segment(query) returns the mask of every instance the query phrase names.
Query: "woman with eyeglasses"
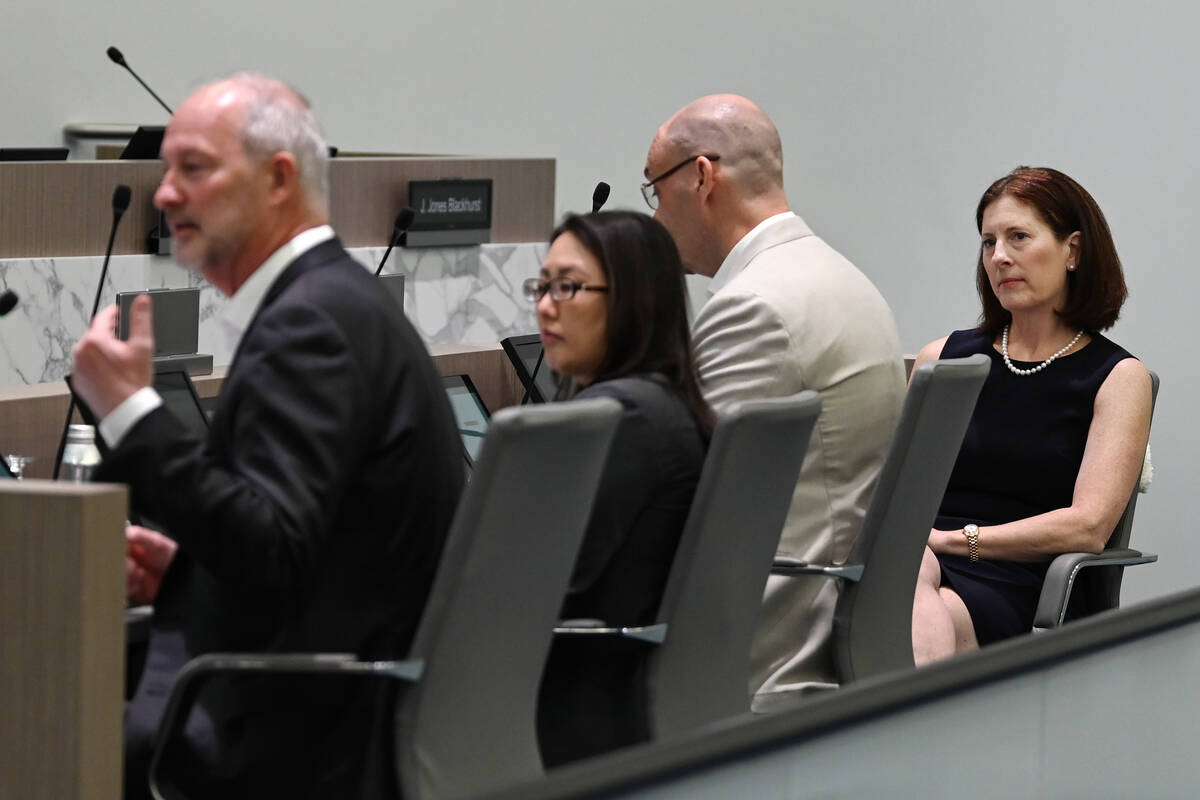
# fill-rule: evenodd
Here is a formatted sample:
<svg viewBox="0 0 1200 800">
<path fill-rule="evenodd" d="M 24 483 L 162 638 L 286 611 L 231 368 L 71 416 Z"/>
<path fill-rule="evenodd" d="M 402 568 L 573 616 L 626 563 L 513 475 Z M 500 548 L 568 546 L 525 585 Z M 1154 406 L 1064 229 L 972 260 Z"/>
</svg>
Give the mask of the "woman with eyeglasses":
<svg viewBox="0 0 1200 800">
<path fill-rule="evenodd" d="M 568 216 L 555 232 L 539 277 L 525 282 L 526 297 L 535 302 L 547 364 L 582 388 L 575 397 L 614 397 L 624 408 L 562 612 L 563 619 L 589 618 L 624 627 L 653 623 L 704 459 L 714 417 L 702 396 L 690 346 L 682 266 L 673 239 L 659 223 L 644 215 L 625 211 Z M 624 638 L 564 638 L 556 639 L 549 656 L 539 697 L 538 724 L 543 761 L 549 767 L 647 740 L 641 668 L 645 645 Z"/>
</svg>

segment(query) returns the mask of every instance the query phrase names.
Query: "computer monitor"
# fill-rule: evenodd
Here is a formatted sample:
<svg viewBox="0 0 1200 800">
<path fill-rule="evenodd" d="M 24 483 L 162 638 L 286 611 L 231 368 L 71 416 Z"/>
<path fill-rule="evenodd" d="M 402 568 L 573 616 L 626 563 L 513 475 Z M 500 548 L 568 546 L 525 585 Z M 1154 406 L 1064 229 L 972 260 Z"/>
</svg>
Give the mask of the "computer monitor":
<svg viewBox="0 0 1200 800">
<path fill-rule="evenodd" d="M 490 415 L 477 390 L 467 375 L 442 376 L 444 387 L 456 420 L 456 424 L 463 447 L 464 457 L 469 467 L 473 466 L 481 451 L 488 425 Z"/>
<path fill-rule="evenodd" d="M 168 370 L 155 373 L 153 386 L 163 400 L 163 404 L 191 432 L 203 438 L 207 438 L 209 421 L 192 382 L 186 372 L 181 370 Z M 71 375 L 66 375 L 65 380 L 72 395 L 72 406 L 64 423 L 56 456 L 53 475 L 57 478 L 59 474 L 68 432 L 74 409 L 78 409 L 80 416 L 87 425 L 98 426 L 98 420 L 93 412 L 74 390 Z"/>
<path fill-rule="evenodd" d="M 165 126 L 139 126 L 119 156 L 121 160 L 158 160 L 165 133 Z"/>
<path fill-rule="evenodd" d="M 209 419 L 190 379 L 186 372 L 181 370 L 157 372 L 154 378 L 154 388 L 162 398 L 164 406 L 191 432 L 201 437 L 206 437 L 209 429 Z"/>
<path fill-rule="evenodd" d="M 541 340 L 539 334 L 531 334 L 504 338 L 501 343 L 526 391 L 526 402 L 540 403 L 554 400 L 557 394 L 559 378 L 545 362 Z"/>
<path fill-rule="evenodd" d="M 0 147 L 0 161 L 11 162 L 65 161 L 70 153 L 67 147 Z"/>
</svg>

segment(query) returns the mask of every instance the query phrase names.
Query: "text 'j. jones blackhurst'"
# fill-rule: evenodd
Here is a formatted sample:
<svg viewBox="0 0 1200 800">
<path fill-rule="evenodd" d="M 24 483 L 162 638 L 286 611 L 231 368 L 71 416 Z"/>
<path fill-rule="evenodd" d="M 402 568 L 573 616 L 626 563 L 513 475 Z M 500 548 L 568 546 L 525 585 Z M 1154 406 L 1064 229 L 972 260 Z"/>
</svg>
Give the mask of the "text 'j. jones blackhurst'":
<svg viewBox="0 0 1200 800">
<path fill-rule="evenodd" d="M 482 200 L 449 197 L 445 200 L 436 200 L 422 199 L 419 211 L 423 214 L 482 212 Z"/>
</svg>

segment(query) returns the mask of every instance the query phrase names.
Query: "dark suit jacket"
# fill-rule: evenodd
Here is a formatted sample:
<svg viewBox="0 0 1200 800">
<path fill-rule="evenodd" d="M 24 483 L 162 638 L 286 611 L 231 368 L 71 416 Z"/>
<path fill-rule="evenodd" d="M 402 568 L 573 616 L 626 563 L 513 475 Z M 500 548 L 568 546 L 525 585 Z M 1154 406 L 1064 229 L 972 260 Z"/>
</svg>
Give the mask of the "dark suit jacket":
<svg viewBox="0 0 1200 800">
<path fill-rule="evenodd" d="M 622 403 L 623 413 L 612 445 L 562 613 L 563 618 L 596 618 L 617 626 L 653 624 L 704 460 L 707 443 L 688 409 L 658 376 L 629 376 L 589 386 L 576 397 L 613 397 Z M 547 768 L 648 739 L 642 671 L 646 652 L 643 643 L 617 638 L 594 639 L 560 638 L 553 643 L 542 680 L 538 706 L 538 736 L 543 760 Z"/>
<path fill-rule="evenodd" d="M 105 461 L 96 479 L 129 483 L 133 509 L 163 526 L 180 546 L 157 597 L 146 671 L 127 712 L 127 771 L 134 787 L 145 786 L 144 758 L 170 682 L 185 658 L 213 651 L 349 652 L 370 658 L 403 657 L 414 634 L 463 482 L 459 445 L 440 379 L 418 335 L 391 298 L 335 239 L 314 247 L 288 266 L 270 289 L 246 332 L 230 367 L 206 441 L 198 440 L 161 406 L 138 422 Z M 187 744 L 169 763 L 177 782 L 203 789 L 200 794 L 286 796 L 349 794 L 364 746 L 362 717 L 368 715 L 364 690 L 329 679 L 280 680 L 218 679 L 201 696 L 187 733 Z"/>
</svg>

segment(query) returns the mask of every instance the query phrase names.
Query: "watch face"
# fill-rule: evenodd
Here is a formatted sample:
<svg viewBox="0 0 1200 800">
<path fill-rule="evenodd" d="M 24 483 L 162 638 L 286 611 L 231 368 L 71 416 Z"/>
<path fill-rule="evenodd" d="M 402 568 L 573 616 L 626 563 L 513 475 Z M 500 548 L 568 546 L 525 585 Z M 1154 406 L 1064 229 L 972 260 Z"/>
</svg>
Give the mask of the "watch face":
<svg viewBox="0 0 1200 800">
<path fill-rule="evenodd" d="M 964 526 L 964 533 L 971 535 L 977 534 L 979 528 L 977 524 L 972 523 Z"/>
</svg>

